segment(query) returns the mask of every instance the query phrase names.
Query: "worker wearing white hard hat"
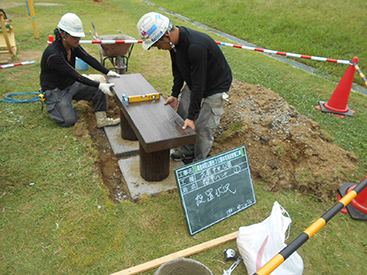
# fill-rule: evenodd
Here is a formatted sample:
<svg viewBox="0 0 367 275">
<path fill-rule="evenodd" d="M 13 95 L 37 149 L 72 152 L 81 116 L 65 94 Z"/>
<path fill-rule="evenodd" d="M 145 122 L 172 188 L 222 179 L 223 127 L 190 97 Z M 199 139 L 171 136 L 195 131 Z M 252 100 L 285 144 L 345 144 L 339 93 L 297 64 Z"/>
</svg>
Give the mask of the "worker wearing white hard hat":
<svg viewBox="0 0 367 275">
<path fill-rule="evenodd" d="M 84 100 L 91 101 L 96 115 L 97 123 L 97 128 L 119 124 L 120 119 L 107 118 L 106 112 L 108 105 L 107 95 L 113 95 L 110 89 L 114 84 L 105 83 L 105 79 L 97 81 L 80 74 L 75 69 L 77 57 L 84 61 L 100 72 L 108 76 L 115 77 L 121 76 L 113 71 L 111 71 L 100 64 L 99 61 L 87 53 L 79 44 L 80 38 L 85 37 L 82 21 L 75 13 L 66 13 L 61 18 L 58 24 L 58 28 L 54 32 L 56 40 L 47 47 L 43 54 L 41 62 L 41 72 L 40 76 L 41 90 L 45 97 L 45 102 L 51 118 L 61 126 L 67 127 L 72 126 L 77 122 L 78 115 L 72 104 L 72 100 Z"/>
<path fill-rule="evenodd" d="M 214 138 L 213 136 L 216 129 L 219 124 L 221 116 L 224 112 L 223 105 L 224 99 L 228 97 L 228 93 L 232 80 L 232 72 L 221 50 L 215 41 L 209 35 L 181 26 L 174 26 L 170 21 L 168 17 L 156 12 L 151 12 L 142 16 L 137 24 L 139 35 L 143 41 L 142 45 L 145 50 L 155 47 L 161 50 L 169 50 L 172 64 L 173 84 L 171 95 L 165 102 L 178 111 L 177 112 L 184 120 L 183 129 L 190 127 L 196 131 L 196 140 L 195 144 L 185 146 L 181 146 L 179 150 L 171 155 L 172 160 L 189 162 L 193 160 L 196 161 L 205 158 L 209 155 Z"/>
<path fill-rule="evenodd" d="M 62 16 L 58 24 L 59 29 L 62 30 L 67 33 L 74 37 L 78 37 L 80 38 L 85 37 L 85 34 L 83 30 L 83 26 L 82 22 L 78 16 L 76 14 L 72 13 L 66 13 L 66 14 Z"/>
<path fill-rule="evenodd" d="M 165 16 L 155 12 L 151 12 L 146 14 L 142 17 L 138 23 L 139 34 L 143 41 L 143 47 L 145 50 L 149 50 L 151 46 L 157 42 L 163 35 L 171 30 L 173 26 L 170 22 L 169 18 Z"/>
</svg>

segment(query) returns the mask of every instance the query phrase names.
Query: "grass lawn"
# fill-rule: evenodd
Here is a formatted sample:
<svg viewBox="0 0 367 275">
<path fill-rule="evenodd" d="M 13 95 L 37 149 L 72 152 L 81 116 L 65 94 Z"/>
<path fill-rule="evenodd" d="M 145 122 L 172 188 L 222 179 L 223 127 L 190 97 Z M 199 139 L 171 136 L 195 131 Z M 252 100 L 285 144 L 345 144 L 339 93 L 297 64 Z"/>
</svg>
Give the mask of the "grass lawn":
<svg viewBox="0 0 367 275">
<path fill-rule="evenodd" d="M 119 271 L 210 240 L 237 231 L 239 227 L 260 222 L 269 216 L 274 201 L 278 201 L 289 213 L 292 219 L 290 240 L 294 239 L 313 222 L 334 205 L 335 200 L 321 202 L 312 196 L 298 195 L 291 191 L 273 193 L 266 191 L 262 182 L 254 183 L 257 204 L 193 236 L 189 236 L 179 195 L 163 193 L 156 197 L 144 197 L 137 203 L 125 201 L 117 205 L 110 201 L 95 165 L 98 156 L 89 137 L 74 136 L 73 128 L 61 128 L 50 120 L 46 110 L 41 110 L 41 103 L 13 104 L 0 102 L 0 267 L 0 274 L 107 274 Z M 361 68 L 367 72 L 365 44 L 359 29 L 364 27 L 366 4 L 347 1 L 302 2 L 278 1 L 171 1 L 151 1 L 151 2 L 265 48 L 350 60 L 356 55 L 360 57 Z M 222 47 L 236 79 L 251 84 L 260 84 L 279 94 L 303 114 L 311 117 L 334 138 L 334 143 L 356 154 L 359 159 L 359 169 L 344 181 L 359 182 L 367 172 L 367 122 L 366 117 L 367 97 L 352 92 L 348 103 L 357 112 L 353 117 L 341 119 L 314 109 L 319 100 L 328 100 L 346 69 L 345 65 L 325 64 L 317 67 L 320 71 L 332 74 L 334 82 L 308 73 L 259 53 L 237 49 Z M 39 60 L 48 38 L 64 13 L 73 11 L 82 18 L 87 39 L 91 39 L 92 20 L 100 34 L 114 34 L 119 30 L 138 39 L 136 24 L 142 15 L 158 8 L 137 0 L 117 0 L 94 2 L 89 0 L 67 1 L 50 0 L 34 5 L 40 39 L 34 39 L 32 25 L 24 1 L 14 0 L 15 5 L 4 8 L 14 27 L 19 56 L 33 51 L 37 56 L 35 64 L 0 70 L 0 95 L 3 99 L 6 94 L 35 91 L 39 88 Z M 298 250 L 303 259 L 305 267 L 304 274 L 364 274 L 367 254 L 367 222 L 350 219 L 349 215 L 339 214 Z M 129 73 L 141 73 L 160 93 L 169 94 L 172 80 L 168 53 L 156 50 L 144 51 L 140 45 L 136 45 L 129 65 Z M 230 247 L 237 248 L 235 240 L 189 257 L 204 263 L 215 274 L 221 274 L 231 265 L 223 260 L 223 250 Z M 99 59 L 99 52 L 94 44 L 83 47 Z M 198 28 L 171 16 L 174 24 Z M 245 268 L 242 263 L 232 274 L 245 274 Z M 350 41 L 351 37 L 358 39 L 345 46 L 339 41 Z M 274 24 L 266 24 L 266 17 L 274 18 Z M 153 269 L 142 274 L 155 274 Z M 224 39 L 209 33 L 216 40 Z M 307 63 L 316 67 L 316 61 Z M 357 73 L 354 81 L 360 82 Z M 78 110 L 82 118 L 84 111 Z"/>
</svg>

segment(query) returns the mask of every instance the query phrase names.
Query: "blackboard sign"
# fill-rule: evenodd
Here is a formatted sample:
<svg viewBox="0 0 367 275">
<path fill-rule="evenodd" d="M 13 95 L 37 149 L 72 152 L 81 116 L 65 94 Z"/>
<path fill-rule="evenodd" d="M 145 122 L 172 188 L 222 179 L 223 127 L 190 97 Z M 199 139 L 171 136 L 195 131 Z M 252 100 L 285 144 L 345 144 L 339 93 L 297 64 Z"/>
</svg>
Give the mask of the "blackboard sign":
<svg viewBox="0 0 367 275">
<path fill-rule="evenodd" d="M 182 167 L 174 170 L 182 204 L 190 235 L 193 235 L 200 231 L 205 229 L 243 210 L 256 203 L 254 191 L 247 156 L 246 147 L 242 146 L 231 150 Z"/>
</svg>

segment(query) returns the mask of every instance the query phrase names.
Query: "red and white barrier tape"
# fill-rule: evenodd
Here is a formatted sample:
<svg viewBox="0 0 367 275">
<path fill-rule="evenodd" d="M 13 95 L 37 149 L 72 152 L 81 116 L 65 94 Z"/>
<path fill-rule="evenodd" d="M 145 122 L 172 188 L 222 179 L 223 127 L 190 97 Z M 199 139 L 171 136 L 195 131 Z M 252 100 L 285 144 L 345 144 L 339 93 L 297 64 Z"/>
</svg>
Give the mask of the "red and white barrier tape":
<svg viewBox="0 0 367 275">
<path fill-rule="evenodd" d="M 143 43 L 143 41 L 141 40 L 80 40 L 79 43 L 82 44 L 128 44 L 139 43 Z"/>
<path fill-rule="evenodd" d="M 283 52 L 272 50 L 239 45 L 228 43 L 216 41 L 216 43 L 220 46 L 227 46 L 237 48 L 272 54 L 274 54 L 291 57 L 308 59 L 317 61 L 321 61 L 341 64 L 350 65 L 354 65 L 348 60 L 341 60 L 322 57 L 305 55 L 293 53 Z M 131 43 L 129 44 L 138 43 L 143 43 L 143 41 L 141 40 L 85 40 L 80 40 L 79 44 L 116 44 Z"/>
<path fill-rule="evenodd" d="M 304 55 L 293 53 L 281 52 L 273 50 L 265 49 L 258 48 L 245 46 L 232 44 L 223 42 L 215 42 L 219 45 L 228 46 L 236 48 L 241 48 L 243 49 L 256 51 L 265 53 L 274 54 L 285 56 L 300 58 L 309 59 L 319 61 L 329 62 L 341 64 L 352 65 L 351 61 L 347 60 L 341 60 L 333 59 L 322 57 Z"/>
<path fill-rule="evenodd" d="M 8 64 L 0 65 L 0 69 L 3 69 L 17 66 L 26 65 L 32 64 L 36 61 L 25 61 L 23 62 L 18 63 L 14 63 Z"/>
</svg>

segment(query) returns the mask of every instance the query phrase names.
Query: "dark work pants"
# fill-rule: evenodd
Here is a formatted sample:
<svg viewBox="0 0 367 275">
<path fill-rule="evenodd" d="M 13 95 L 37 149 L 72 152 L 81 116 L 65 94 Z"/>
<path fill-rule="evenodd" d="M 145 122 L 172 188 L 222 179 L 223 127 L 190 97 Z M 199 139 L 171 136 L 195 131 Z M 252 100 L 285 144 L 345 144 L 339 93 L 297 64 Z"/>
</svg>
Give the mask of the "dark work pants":
<svg viewBox="0 0 367 275">
<path fill-rule="evenodd" d="M 196 139 L 195 144 L 181 146 L 179 150 L 184 154 L 190 156 L 194 156 L 194 161 L 206 158 L 211 150 L 212 144 L 214 140 L 214 133 L 216 129 L 220 122 L 221 116 L 224 112 L 223 106 L 224 100 L 222 96 L 224 94 L 220 92 L 205 98 L 202 104 L 199 115 L 195 121 L 196 135 Z M 178 108 L 177 112 L 184 120 L 187 118 L 190 102 L 191 91 L 187 85 L 186 85 L 182 91 Z"/>
<path fill-rule="evenodd" d="M 56 89 L 43 91 L 46 98 L 45 103 L 51 118 L 61 126 L 66 127 L 72 126 L 77 122 L 78 115 L 72 104 L 72 99 L 77 101 L 82 100 L 91 101 L 95 112 L 102 111 L 106 111 L 108 107 L 108 100 L 106 95 L 96 87 L 88 86 L 83 84 L 79 82 L 75 82 L 75 83 L 62 90 Z"/>
</svg>

